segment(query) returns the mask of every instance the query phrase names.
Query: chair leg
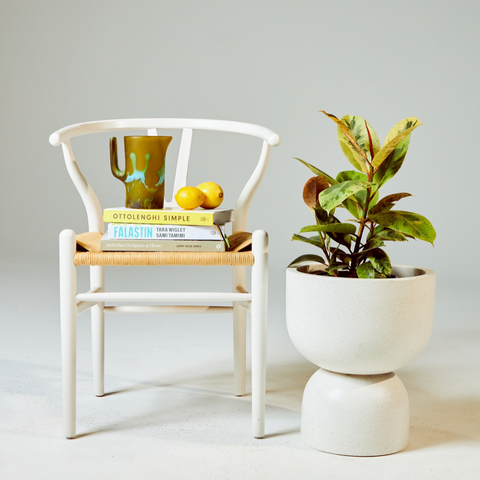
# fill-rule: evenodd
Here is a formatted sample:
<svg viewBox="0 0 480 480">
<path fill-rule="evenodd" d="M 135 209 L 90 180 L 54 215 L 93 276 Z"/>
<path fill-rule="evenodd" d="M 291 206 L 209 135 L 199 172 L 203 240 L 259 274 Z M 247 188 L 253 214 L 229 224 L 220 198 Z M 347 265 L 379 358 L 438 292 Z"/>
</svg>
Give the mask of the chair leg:
<svg viewBox="0 0 480 480">
<path fill-rule="evenodd" d="M 245 309 L 234 302 L 233 309 L 233 329 L 234 351 L 234 366 L 235 394 L 242 397 L 245 393 L 246 377 L 246 313 Z M 246 267 L 242 266 L 235 266 L 233 269 L 233 290 L 235 290 L 237 286 L 246 287 Z"/>
<path fill-rule="evenodd" d="M 261 438 L 264 436 L 265 422 L 266 366 L 267 326 L 268 290 L 268 237 L 265 231 L 256 230 L 253 234 L 252 251 L 255 259 L 252 268 L 252 283 L 251 324 L 252 346 L 252 410 L 253 434 L 255 438 Z"/>
<path fill-rule="evenodd" d="M 104 314 L 104 304 L 100 303 L 91 308 L 91 325 L 92 345 L 93 367 L 93 382 L 94 394 L 97 396 L 104 396 L 104 347 L 105 337 Z M 104 291 L 104 286 L 105 282 L 104 275 L 104 267 L 100 266 L 90 266 L 90 289 L 100 288 L 100 291 Z"/>
<path fill-rule="evenodd" d="M 76 294 L 77 283 L 76 276 L 76 269 L 73 259 L 76 248 L 76 234 L 71 230 L 63 230 L 60 235 L 59 243 L 60 245 L 60 303 L 61 325 L 62 367 L 64 433 L 66 438 L 74 438 L 76 434 L 76 319 L 77 315 Z"/>
</svg>

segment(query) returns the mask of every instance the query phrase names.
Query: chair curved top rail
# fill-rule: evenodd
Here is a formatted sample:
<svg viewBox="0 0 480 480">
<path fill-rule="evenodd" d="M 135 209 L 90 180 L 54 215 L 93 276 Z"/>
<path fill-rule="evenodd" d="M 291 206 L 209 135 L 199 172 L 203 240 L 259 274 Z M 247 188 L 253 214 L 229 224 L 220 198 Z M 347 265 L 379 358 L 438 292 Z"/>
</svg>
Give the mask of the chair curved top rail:
<svg viewBox="0 0 480 480">
<path fill-rule="evenodd" d="M 270 147 L 280 145 L 280 137 L 268 128 L 253 124 L 231 121 L 206 119 L 160 118 L 151 119 L 123 119 L 96 121 L 80 123 L 68 126 L 58 130 L 49 137 L 50 143 L 55 146 L 62 145 L 67 170 L 81 197 L 86 209 L 90 232 L 103 232 L 104 228 L 100 203 L 88 182 L 81 172 L 72 150 L 70 139 L 80 136 L 95 133 L 128 130 L 147 130 L 149 135 L 157 135 L 157 130 L 166 129 L 175 129 L 182 130 L 182 136 L 175 175 L 174 186 L 174 192 L 187 184 L 187 174 L 193 130 L 200 130 L 233 133 L 256 137 L 263 141 L 261 153 L 257 165 L 240 194 L 235 205 L 235 219 L 233 223 L 233 231 L 246 231 L 247 218 L 249 206 L 267 167 Z M 165 206 L 168 208 L 177 206 L 175 197 L 169 201 L 165 198 Z"/>
<path fill-rule="evenodd" d="M 58 130 L 49 136 L 49 140 L 52 145 L 57 146 L 75 137 L 96 132 L 101 132 L 116 131 L 134 129 L 182 129 L 205 130 L 244 134 L 257 137 L 265 141 L 272 146 L 276 146 L 280 144 L 280 137 L 268 128 L 254 124 L 232 121 L 204 119 L 160 118 L 153 118 L 151 119 L 127 119 L 109 120 L 88 122 L 71 125 Z"/>
</svg>

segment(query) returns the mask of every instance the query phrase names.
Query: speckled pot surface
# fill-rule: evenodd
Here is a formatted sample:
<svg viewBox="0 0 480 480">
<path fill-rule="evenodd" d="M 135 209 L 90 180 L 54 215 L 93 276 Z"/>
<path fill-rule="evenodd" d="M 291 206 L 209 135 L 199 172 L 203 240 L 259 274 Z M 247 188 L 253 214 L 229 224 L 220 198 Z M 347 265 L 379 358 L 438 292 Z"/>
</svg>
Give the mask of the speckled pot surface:
<svg viewBox="0 0 480 480">
<path fill-rule="evenodd" d="M 384 279 L 352 279 L 310 274 L 312 266 L 287 269 L 286 308 L 287 326 L 291 340 L 302 355 L 312 362 L 323 368 L 334 372 L 363 375 L 371 375 L 390 372 L 407 364 L 423 350 L 429 339 L 433 327 L 436 276 L 434 271 L 407 266 L 393 266 L 393 274 L 398 278 Z"/>
<path fill-rule="evenodd" d="M 367 456 L 388 455 L 402 450 L 408 445 L 409 431 L 409 403 L 407 391 L 399 378 L 393 373 L 377 375 L 348 375 L 326 371 L 320 368 L 310 379 L 305 388 L 302 404 L 301 436 L 304 442 L 311 447 L 330 453 L 355 456 Z"/>
</svg>

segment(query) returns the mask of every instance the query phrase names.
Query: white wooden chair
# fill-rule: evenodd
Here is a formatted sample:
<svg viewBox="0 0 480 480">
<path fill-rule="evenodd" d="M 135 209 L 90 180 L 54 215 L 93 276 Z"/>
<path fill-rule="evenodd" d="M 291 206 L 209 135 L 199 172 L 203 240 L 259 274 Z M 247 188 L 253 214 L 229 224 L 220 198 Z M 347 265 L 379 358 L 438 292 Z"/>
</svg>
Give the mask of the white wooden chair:
<svg viewBox="0 0 480 480">
<path fill-rule="evenodd" d="M 257 438 L 264 437 L 266 365 L 268 242 L 266 231 L 258 230 L 253 233 L 252 252 L 199 252 L 178 254 L 174 252 L 128 252 L 128 261 L 124 252 L 102 252 L 90 253 L 77 251 L 75 231 L 63 230 L 60 234 L 60 294 L 64 433 L 68 439 L 76 436 L 76 316 L 91 308 L 94 394 L 98 396 L 104 395 L 104 312 L 173 313 L 199 313 L 229 310 L 233 311 L 235 395 L 245 395 L 246 345 L 246 311 L 251 313 L 252 371 L 252 407 L 253 435 Z M 232 233 L 246 230 L 248 211 L 253 196 L 266 170 L 271 146 L 280 144 L 279 136 L 267 128 L 256 125 L 236 122 L 199 119 L 161 119 L 127 119 L 100 121 L 77 124 L 60 129 L 50 136 L 50 143 L 55 146 L 62 145 L 67 170 L 83 201 L 87 214 L 89 232 L 104 232 L 103 211 L 96 195 L 80 170 L 73 153 L 70 140 L 75 137 L 100 132 L 117 132 L 127 130 L 146 130 L 149 135 L 156 135 L 159 129 L 178 129 L 182 131 L 173 192 L 186 185 L 193 131 L 200 130 L 237 133 L 257 137 L 263 141 L 259 161 L 236 202 Z M 179 265 L 231 265 L 233 269 L 233 292 L 109 292 L 105 290 L 104 267 L 111 265 Z M 90 268 L 90 291 L 78 294 L 76 267 L 87 264 Z M 232 307 L 194 306 L 195 302 L 208 303 L 232 302 Z M 251 293 L 246 292 L 247 266 L 251 266 Z M 129 306 L 107 306 L 107 302 L 131 304 Z M 177 206 L 173 198 L 165 203 L 166 207 Z M 166 305 L 131 305 L 146 302 Z M 189 305 L 170 306 L 176 302 Z M 108 162 L 106 151 L 104 160 Z"/>
</svg>

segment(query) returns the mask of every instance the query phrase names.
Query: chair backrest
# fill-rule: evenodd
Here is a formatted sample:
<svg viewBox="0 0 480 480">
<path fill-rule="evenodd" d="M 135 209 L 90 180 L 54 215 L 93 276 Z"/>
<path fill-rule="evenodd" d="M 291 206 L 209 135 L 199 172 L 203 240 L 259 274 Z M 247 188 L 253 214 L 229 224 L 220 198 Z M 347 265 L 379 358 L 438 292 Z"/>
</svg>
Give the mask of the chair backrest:
<svg viewBox="0 0 480 480">
<path fill-rule="evenodd" d="M 102 209 L 95 193 L 81 172 L 74 156 L 70 141 L 74 137 L 101 132 L 114 132 L 126 130 L 143 129 L 147 131 L 149 135 L 158 135 L 158 129 L 181 129 L 182 133 L 173 190 L 174 193 L 187 184 L 187 177 L 193 133 L 194 130 L 202 130 L 235 133 L 257 137 L 263 140 L 260 156 L 255 169 L 241 192 L 235 206 L 235 220 L 233 224 L 233 232 L 246 229 L 249 206 L 267 167 L 271 146 L 279 145 L 280 137 L 272 131 L 261 126 L 239 122 L 203 119 L 175 119 L 156 118 L 152 119 L 124 119 L 88 122 L 68 126 L 55 132 L 50 136 L 49 140 L 52 145 L 57 146 L 61 144 L 68 172 L 82 199 L 87 212 L 89 231 L 104 232 L 103 215 Z M 177 205 L 173 196 L 172 199 L 165 202 L 165 207 L 172 207 Z"/>
</svg>

